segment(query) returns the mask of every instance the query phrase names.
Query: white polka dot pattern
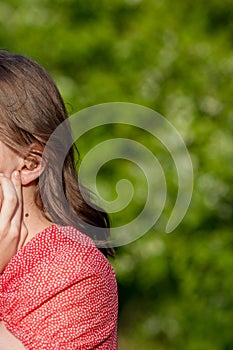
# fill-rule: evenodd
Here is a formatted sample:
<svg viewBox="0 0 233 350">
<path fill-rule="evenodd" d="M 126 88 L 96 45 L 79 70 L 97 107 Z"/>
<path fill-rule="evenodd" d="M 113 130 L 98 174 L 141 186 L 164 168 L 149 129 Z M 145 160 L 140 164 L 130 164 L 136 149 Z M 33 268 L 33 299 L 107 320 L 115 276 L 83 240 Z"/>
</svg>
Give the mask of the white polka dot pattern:
<svg viewBox="0 0 233 350">
<path fill-rule="evenodd" d="M 0 320 L 4 321 L 6 326 L 24 345 L 29 350 L 45 349 L 50 350 L 96 349 L 107 350 L 117 350 L 117 319 L 118 309 L 117 286 L 114 272 L 109 262 L 95 246 L 92 240 L 72 227 L 66 226 L 53 225 L 38 234 L 20 250 L 10 261 L 0 278 Z"/>
</svg>

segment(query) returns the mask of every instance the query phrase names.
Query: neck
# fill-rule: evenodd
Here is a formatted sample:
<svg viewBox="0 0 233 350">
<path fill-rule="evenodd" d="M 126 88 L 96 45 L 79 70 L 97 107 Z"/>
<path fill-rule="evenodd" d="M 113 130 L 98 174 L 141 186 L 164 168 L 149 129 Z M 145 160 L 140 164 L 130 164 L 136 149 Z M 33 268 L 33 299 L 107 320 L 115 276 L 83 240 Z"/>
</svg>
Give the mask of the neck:
<svg viewBox="0 0 233 350">
<path fill-rule="evenodd" d="M 28 231 L 28 235 L 25 244 L 29 241 L 39 232 L 43 231 L 44 229 L 52 224 L 52 222 L 46 218 L 41 210 L 36 206 L 34 199 L 34 195 L 36 186 L 35 182 L 31 184 L 22 188 L 23 194 L 23 219 Z"/>
</svg>

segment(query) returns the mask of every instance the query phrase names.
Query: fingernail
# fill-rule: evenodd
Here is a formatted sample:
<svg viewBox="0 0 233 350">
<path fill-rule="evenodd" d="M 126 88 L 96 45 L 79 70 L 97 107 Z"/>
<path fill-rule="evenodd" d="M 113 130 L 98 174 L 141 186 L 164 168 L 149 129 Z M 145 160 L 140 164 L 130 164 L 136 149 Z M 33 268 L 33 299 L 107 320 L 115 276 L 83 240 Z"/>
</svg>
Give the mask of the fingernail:
<svg viewBox="0 0 233 350">
<path fill-rule="evenodd" d="M 14 171 L 14 177 L 17 179 L 21 178 L 20 177 L 19 171 Z"/>
</svg>

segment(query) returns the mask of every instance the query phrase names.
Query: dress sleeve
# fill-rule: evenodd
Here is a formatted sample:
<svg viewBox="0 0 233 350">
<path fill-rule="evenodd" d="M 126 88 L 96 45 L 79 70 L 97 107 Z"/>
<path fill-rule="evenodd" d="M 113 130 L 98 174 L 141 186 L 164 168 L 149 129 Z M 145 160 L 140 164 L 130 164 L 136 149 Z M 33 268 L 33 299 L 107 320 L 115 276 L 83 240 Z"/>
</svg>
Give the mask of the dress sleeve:
<svg viewBox="0 0 233 350">
<path fill-rule="evenodd" d="M 41 290 L 35 293 L 35 301 L 27 299 L 25 290 L 25 299 L 21 301 L 20 310 L 26 310 L 23 316 L 19 318 L 16 309 L 15 314 L 11 314 L 11 320 L 6 326 L 24 345 L 29 350 L 33 350 L 44 349 L 48 350 L 99 349 L 105 350 L 109 349 L 113 350 L 117 350 L 117 316 L 118 310 L 117 287 L 114 273 L 111 266 L 105 257 L 101 258 L 98 254 L 97 260 L 95 257 L 95 250 L 93 259 L 93 252 L 85 259 L 83 259 L 81 269 L 78 264 L 71 266 L 70 262 L 71 256 L 66 256 L 62 253 L 61 259 L 56 258 L 56 261 L 52 262 L 49 267 L 50 273 L 45 269 L 44 273 L 37 277 L 40 281 Z M 28 281 L 28 285 L 34 283 L 34 278 Z M 45 281 L 43 275 L 47 277 Z"/>
<path fill-rule="evenodd" d="M 74 349 L 117 349 L 116 342 L 116 304 L 116 297 L 107 282 L 103 280 L 100 276 L 88 276 L 88 277 L 64 290 L 48 301 L 35 312 L 27 320 L 27 326 L 31 325 L 30 329 L 35 329 L 29 340 L 29 349 L 65 349 L 63 350 Z"/>
</svg>

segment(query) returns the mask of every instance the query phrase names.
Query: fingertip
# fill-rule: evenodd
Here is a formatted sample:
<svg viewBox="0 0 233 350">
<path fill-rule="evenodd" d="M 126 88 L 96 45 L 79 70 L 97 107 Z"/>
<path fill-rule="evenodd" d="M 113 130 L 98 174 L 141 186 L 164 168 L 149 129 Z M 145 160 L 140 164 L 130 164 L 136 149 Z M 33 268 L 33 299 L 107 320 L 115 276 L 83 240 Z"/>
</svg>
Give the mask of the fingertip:
<svg viewBox="0 0 233 350">
<path fill-rule="evenodd" d="M 20 175 L 19 170 L 18 172 L 17 170 L 13 172 L 13 175 L 16 180 L 20 180 Z"/>
</svg>

